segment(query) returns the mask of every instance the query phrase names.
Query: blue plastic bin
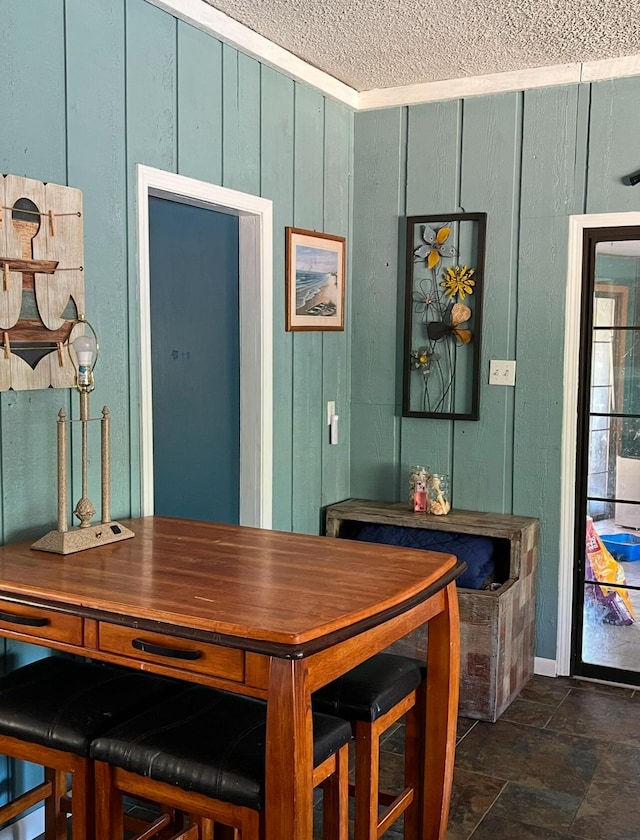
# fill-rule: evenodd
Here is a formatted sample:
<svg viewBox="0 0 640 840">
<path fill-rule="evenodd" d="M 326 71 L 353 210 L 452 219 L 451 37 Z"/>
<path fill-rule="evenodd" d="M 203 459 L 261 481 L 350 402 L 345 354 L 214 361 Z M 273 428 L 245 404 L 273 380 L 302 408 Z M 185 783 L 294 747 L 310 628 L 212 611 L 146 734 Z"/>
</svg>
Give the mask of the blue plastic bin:
<svg viewBox="0 0 640 840">
<path fill-rule="evenodd" d="M 640 560 L 640 537 L 627 534 L 614 534 L 601 537 L 602 542 L 616 560 L 631 562 Z"/>
</svg>

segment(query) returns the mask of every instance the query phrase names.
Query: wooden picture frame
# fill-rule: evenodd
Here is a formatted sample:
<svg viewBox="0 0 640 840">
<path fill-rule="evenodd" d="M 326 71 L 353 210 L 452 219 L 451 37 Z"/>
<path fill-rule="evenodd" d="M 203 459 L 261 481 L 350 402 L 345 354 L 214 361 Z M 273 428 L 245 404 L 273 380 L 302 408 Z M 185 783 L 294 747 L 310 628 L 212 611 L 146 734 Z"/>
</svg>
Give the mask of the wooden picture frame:
<svg viewBox="0 0 640 840">
<path fill-rule="evenodd" d="M 344 331 L 344 312 L 346 261 L 346 237 L 290 227 L 285 229 L 286 331 L 321 330 Z"/>
<path fill-rule="evenodd" d="M 403 416 L 448 419 L 479 420 L 479 381 L 482 326 L 482 306 L 487 213 L 460 213 L 455 214 L 414 216 L 407 218 L 405 310 L 405 333 L 403 367 Z"/>
</svg>

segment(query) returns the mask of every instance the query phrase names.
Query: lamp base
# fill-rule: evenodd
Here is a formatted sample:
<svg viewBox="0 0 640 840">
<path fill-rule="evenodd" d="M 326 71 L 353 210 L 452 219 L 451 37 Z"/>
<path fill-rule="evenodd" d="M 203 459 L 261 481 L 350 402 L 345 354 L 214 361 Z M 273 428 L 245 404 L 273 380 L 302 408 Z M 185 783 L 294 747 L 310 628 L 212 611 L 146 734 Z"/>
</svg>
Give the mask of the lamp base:
<svg viewBox="0 0 640 840">
<path fill-rule="evenodd" d="M 61 554 L 69 554 L 134 537 L 134 532 L 117 522 L 109 522 L 90 526 L 85 528 L 76 527 L 63 532 L 57 530 L 51 531 L 32 545 L 32 549 Z"/>
</svg>

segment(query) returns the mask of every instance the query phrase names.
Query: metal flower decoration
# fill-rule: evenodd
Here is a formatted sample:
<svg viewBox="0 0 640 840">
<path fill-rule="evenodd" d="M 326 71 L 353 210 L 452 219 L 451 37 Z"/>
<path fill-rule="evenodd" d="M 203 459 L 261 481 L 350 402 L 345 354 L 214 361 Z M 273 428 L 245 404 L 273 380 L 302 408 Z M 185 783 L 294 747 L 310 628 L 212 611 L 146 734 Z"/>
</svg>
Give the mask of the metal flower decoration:
<svg viewBox="0 0 640 840">
<path fill-rule="evenodd" d="M 456 419 L 477 419 L 479 387 L 479 358 L 482 327 L 482 297 L 486 214 L 462 212 L 431 216 L 407 217 L 407 282 L 405 288 L 405 330 L 403 416 L 449 417 Z"/>
<path fill-rule="evenodd" d="M 422 320 L 426 323 L 428 311 L 433 308 L 438 308 L 440 302 L 438 294 L 429 288 L 425 288 L 425 284 L 429 281 L 422 279 L 417 284 L 418 288 L 412 293 L 412 298 L 416 315 L 422 315 Z"/>
<path fill-rule="evenodd" d="M 430 340 L 434 341 L 438 341 L 451 336 L 455 343 L 459 345 L 469 344 L 472 339 L 472 331 L 461 326 L 463 324 L 471 318 L 472 313 L 470 308 L 464 304 L 456 303 L 448 308 L 442 321 L 436 322 L 429 322 L 427 325 L 427 333 Z"/>
<path fill-rule="evenodd" d="M 460 300 L 464 300 L 465 296 L 473 294 L 473 288 L 476 282 L 472 278 L 475 273 L 475 269 L 469 268 L 465 265 L 446 268 L 443 276 L 444 280 L 439 284 L 444 287 L 444 291 L 448 298 L 452 298 L 459 296 Z"/>
<path fill-rule="evenodd" d="M 417 350 L 412 350 L 410 353 L 410 367 L 415 370 L 420 370 L 425 378 L 431 373 L 432 362 L 436 360 L 438 356 L 432 353 L 430 349 L 426 347 L 422 347 Z"/>
<path fill-rule="evenodd" d="M 426 259 L 426 264 L 428 269 L 434 269 L 438 267 L 442 257 L 453 257 L 457 255 L 457 249 L 447 242 L 453 228 L 450 222 L 436 229 L 427 225 L 422 225 L 422 238 L 425 244 L 419 246 L 414 252 L 415 256 L 419 259 Z"/>
</svg>

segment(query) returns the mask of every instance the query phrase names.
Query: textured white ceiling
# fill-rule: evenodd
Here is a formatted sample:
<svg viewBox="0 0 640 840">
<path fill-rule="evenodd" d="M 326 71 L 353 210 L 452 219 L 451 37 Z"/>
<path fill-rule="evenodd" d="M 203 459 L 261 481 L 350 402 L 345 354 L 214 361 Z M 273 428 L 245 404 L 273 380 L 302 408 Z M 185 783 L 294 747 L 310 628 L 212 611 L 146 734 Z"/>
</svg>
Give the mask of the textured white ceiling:
<svg viewBox="0 0 640 840">
<path fill-rule="evenodd" d="M 285 49 L 359 91 L 421 83 L 634 55 L 640 52 L 640 0 L 504 0 L 444 0 L 422 3 L 409 0 L 204 0 L 212 6 Z"/>
</svg>

